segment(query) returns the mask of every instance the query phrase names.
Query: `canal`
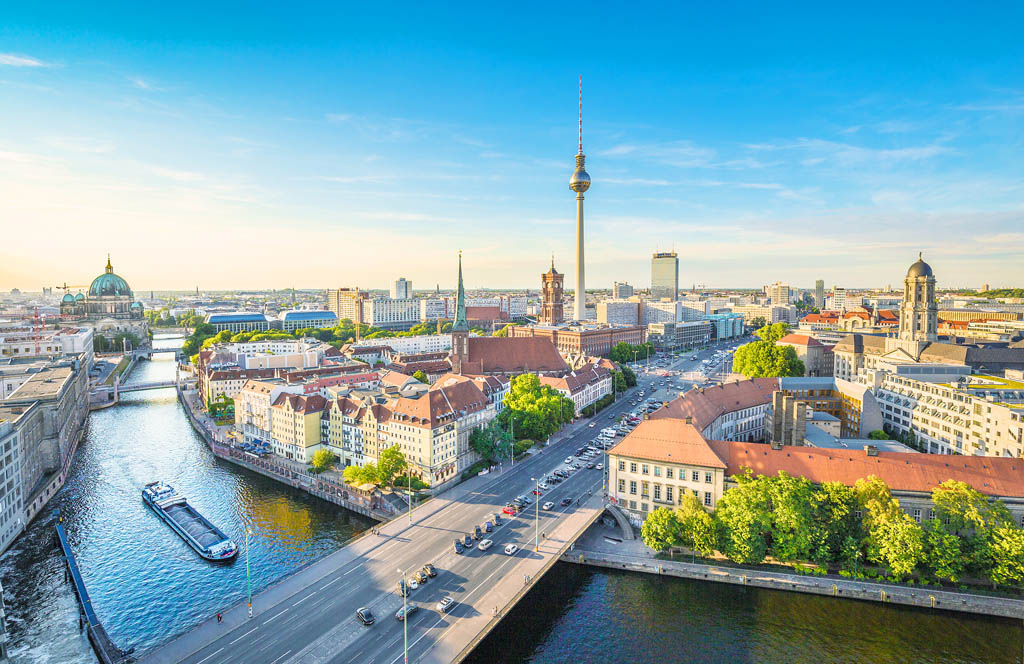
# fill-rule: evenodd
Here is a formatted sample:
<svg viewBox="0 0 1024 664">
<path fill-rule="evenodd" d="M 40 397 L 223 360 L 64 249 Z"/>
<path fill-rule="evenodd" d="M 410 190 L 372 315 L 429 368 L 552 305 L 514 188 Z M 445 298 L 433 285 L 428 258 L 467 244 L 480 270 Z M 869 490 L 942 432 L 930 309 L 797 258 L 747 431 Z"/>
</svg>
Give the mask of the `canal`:
<svg viewBox="0 0 1024 664">
<path fill-rule="evenodd" d="M 215 459 L 190 427 L 171 389 L 128 394 L 121 405 L 93 413 L 67 485 L 51 505 L 60 509 L 99 616 L 119 646 L 149 649 L 246 595 L 245 555 L 229 566 L 206 564 L 143 505 L 139 492 L 146 482 L 166 479 L 240 543 L 247 525 L 255 532 L 249 543 L 253 592 L 337 548 L 372 523 L 365 518 Z M 536 586 L 469 658 L 474 664 L 584 662 L 972 662 L 991 663 L 1020 662 L 1024 639 L 1020 621 L 927 611 L 788 593 L 600 570 L 560 563 Z M 78 626 L 78 607 L 53 538 L 53 519 L 48 513 L 34 522 L 0 560 L 0 577 L 5 588 L 13 659 L 15 663 L 58 664 L 96 661 Z M 172 377 L 175 363 L 165 355 L 139 365 L 130 380 L 141 382 Z"/>
</svg>

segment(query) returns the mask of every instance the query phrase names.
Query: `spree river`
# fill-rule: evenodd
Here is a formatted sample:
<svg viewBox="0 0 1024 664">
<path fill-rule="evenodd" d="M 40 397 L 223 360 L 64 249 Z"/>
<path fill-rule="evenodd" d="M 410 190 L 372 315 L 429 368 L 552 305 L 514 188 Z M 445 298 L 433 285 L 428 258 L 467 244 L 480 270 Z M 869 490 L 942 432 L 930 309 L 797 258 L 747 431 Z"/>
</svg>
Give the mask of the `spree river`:
<svg viewBox="0 0 1024 664">
<path fill-rule="evenodd" d="M 251 583 L 254 592 L 335 549 L 373 523 L 367 519 L 214 458 L 190 426 L 171 388 L 126 395 L 121 405 L 92 413 L 67 485 L 49 505 L 60 510 L 99 617 L 119 647 L 147 650 L 246 596 L 245 556 L 228 565 L 207 564 L 143 505 L 140 492 L 145 483 L 163 478 L 189 497 L 194 506 L 241 544 L 247 524 L 255 534 L 250 540 Z M 773 591 L 595 570 L 562 563 L 551 570 L 469 658 L 474 664 L 536 662 L 976 662 L 991 663 L 1020 662 L 1024 640 L 1020 621 L 928 611 Z M 54 540 L 53 517 L 47 514 L 35 520 L 0 560 L 14 663 L 57 664 L 97 661 L 78 625 L 78 605 Z M 169 354 L 139 365 L 130 380 L 142 382 L 174 376 L 174 364 Z M 156 340 L 157 347 L 180 344 L 180 340 Z"/>
</svg>

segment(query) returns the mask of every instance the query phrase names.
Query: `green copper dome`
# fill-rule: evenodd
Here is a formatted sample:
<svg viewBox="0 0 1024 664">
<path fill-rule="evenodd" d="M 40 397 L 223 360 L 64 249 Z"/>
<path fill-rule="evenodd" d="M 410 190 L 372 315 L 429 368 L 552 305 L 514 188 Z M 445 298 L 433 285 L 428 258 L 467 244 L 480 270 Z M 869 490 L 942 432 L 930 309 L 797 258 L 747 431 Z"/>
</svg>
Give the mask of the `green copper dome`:
<svg viewBox="0 0 1024 664">
<path fill-rule="evenodd" d="M 105 269 L 105 273 L 97 277 L 92 283 L 89 289 L 89 297 L 117 296 L 132 297 L 132 292 L 125 280 L 119 276 L 113 273 L 112 266 L 108 255 L 108 262 Z"/>
<path fill-rule="evenodd" d="M 75 296 L 69 293 L 65 293 L 65 294 L 62 299 L 62 303 L 74 303 L 75 301 Z"/>
<path fill-rule="evenodd" d="M 85 297 L 83 293 L 77 293 L 74 297 L 75 302 L 80 302 L 85 300 Z"/>
</svg>

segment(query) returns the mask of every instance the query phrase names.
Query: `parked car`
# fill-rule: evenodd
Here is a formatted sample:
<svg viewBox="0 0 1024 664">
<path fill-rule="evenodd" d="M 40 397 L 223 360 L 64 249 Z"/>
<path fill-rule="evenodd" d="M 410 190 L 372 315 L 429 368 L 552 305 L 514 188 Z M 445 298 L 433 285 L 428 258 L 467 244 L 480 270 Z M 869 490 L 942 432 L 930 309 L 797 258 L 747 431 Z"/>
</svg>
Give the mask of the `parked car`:
<svg viewBox="0 0 1024 664">
<path fill-rule="evenodd" d="M 539 490 L 545 491 L 549 489 L 549 485 L 544 482 L 543 482 L 538 485 Z"/>
<path fill-rule="evenodd" d="M 442 613 L 446 613 L 450 611 L 455 605 L 455 601 L 453 597 L 449 596 L 445 596 L 437 603 L 436 607 L 438 611 Z"/>
<path fill-rule="evenodd" d="M 463 538 L 463 546 L 466 548 L 470 548 L 472 545 L 472 539 L 470 535 L 466 534 Z"/>
<path fill-rule="evenodd" d="M 596 465 L 596 469 L 601 470 L 605 469 L 604 468 L 603 464 L 599 463 Z"/>
<path fill-rule="evenodd" d="M 571 464 L 573 461 L 573 457 L 570 456 L 565 459 L 564 463 L 569 464 Z"/>
<path fill-rule="evenodd" d="M 518 550 L 518 546 L 515 544 L 509 544 L 505 547 L 504 552 L 505 554 L 510 556 L 515 555 Z"/>
<path fill-rule="evenodd" d="M 408 581 L 408 588 L 410 591 L 417 590 L 419 587 L 419 582 L 414 578 L 416 577 L 412 578 Z"/>
<path fill-rule="evenodd" d="M 413 574 L 413 579 L 421 586 L 427 583 L 429 577 L 426 573 L 421 570 Z"/>
<path fill-rule="evenodd" d="M 493 541 L 489 539 L 482 539 L 477 546 L 478 550 L 485 551 L 493 545 Z"/>
<path fill-rule="evenodd" d="M 409 604 L 404 606 L 397 611 L 395 615 L 396 619 L 400 621 L 404 621 L 407 616 L 412 614 L 417 611 L 419 607 L 414 604 Z"/>
<path fill-rule="evenodd" d="M 482 530 L 480 526 L 475 526 L 473 535 L 474 539 L 479 540 L 481 539 L 483 535 Z"/>
<path fill-rule="evenodd" d="M 535 495 L 540 496 L 544 493 L 543 492 L 540 488 L 535 488 L 531 493 Z"/>
<path fill-rule="evenodd" d="M 362 624 L 367 626 L 372 625 L 375 621 L 375 617 L 372 612 L 368 607 L 362 607 L 356 610 L 356 614 L 357 618 L 362 622 Z"/>
<path fill-rule="evenodd" d="M 437 576 L 437 572 L 434 566 L 429 563 L 423 566 L 422 571 L 432 578 Z"/>
<path fill-rule="evenodd" d="M 399 594 L 404 597 L 407 596 L 410 589 L 408 585 L 407 585 L 403 579 L 398 582 Z"/>
<path fill-rule="evenodd" d="M 456 554 L 462 554 L 464 549 L 461 540 L 457 539 L 454 542 L 454 550 Z"/>
<path fill-rule="evenodd" d="M 595 464 L 593 462 L 589 462 L 586 464 L 586 468 L 589 469 L 593 469 L 595 468 Z"/>
<path fill-rule="evenodd" d="M 544 510 L 550 510 L 554 507 L 554 503 L 549 501 L 544 503 L 541 507 Z"/>
<path fill-rule="evenodd" d="M 484 532 L 489 533 L 493 532 L 493 525 L 491 521 L 486 521 L 484 524 L 483 528 Z"/>
<path fill-rule="evenodd" d="M 495 526 L 497 526 L 501 524 L 503 520 L 500 514 L 499 513 L 495 513 L 493 517 L 493 522 Z"/>
<path fill-rule="evenodd" d="M 514 515 L 518 512 L 517 511 L 515 507 L 510 505 L 503 508 L 502 512 L 508 515 Z"/>
<path fill-rule="evenodd" d="M 590 422 L 592 423 L 589 423 L 588 427 L 593 428 L 597 425 L 596 424 L 595 422 Z"/>
</svg>

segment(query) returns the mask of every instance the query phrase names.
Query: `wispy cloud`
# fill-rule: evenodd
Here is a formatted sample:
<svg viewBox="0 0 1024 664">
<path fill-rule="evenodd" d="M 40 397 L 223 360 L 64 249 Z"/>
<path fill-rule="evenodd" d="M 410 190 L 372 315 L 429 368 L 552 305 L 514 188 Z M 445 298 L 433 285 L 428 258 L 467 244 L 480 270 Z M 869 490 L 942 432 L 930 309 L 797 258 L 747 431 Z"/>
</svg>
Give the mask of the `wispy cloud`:
<svg viewBox="0 0 1024 664">
<path fill-rule="evenodd" d="M 115 151 L 115 145 L 111 142 L 89 137 L 59 136 L 42 138 L 42 142 L 52 148 L 65 151 L 83 153 L 109 153 Z"/>
<path fill-rule="evenodd" d="M 49 67 L 54 65 L 42 61 L 36 58 L 24 55 L 9 53 L 0 53 L 0 66 L 27 67 Z"/>
<path fill-rule="evenodd" d="M 766 151 L 781 151 L 790 150 L 810 152 L 820 159 L 830 159 L 843 164 L 874 162 L 885 165 L 905 161 L 918 161 L 932 158 L 941 155 L 954 153 L 954 149 L 936 142 L 924 145 L 895 148 L 871 148 L 840 142 L 818 139 L 801 138 L 791 143 L 764 143 L 747 145 L 747 148 Z"/>
<path fill-rule="evenodd" d="M 905 133 L 913 131 L 917 129 L 917 125 L 908 121 L 896 120 L 891 120 L 879 123 L 874 127 L 877 132 L 885 134 L 900 133 Z"/>
<path fill-rule="evenodd" d="M 613 157 L 632 156 L 673 166 L 684 168 L 707 166 L 714 158 L 716 154 L 715 150 L 699 146 L 689 141 L 682 140 L 663 143 L 638 144 L 634 143 L 623 143 L 598 153 L 603 156 Z"/>
<path fill-rule="evenodd" d="M 198 182 L 206 179 L 204 175 L 200 173 L 189 171 L 185 171 L 156 166 L 151 166 L 150 170 L 153 174 L 170 179 L 185 182 Z"/>
<path fill-rule="evenodd" d="M 134 87 L 148 91 L 158 91 L 162 89 L 156 85 L 151 81 L 138 77 L 129 77 L 129 80 Z"/>
<path fill-rule="evenodd" d="M 328 122 L 338 123 L 345 122 L 351 120 L 353 116 L 351 114 L 335 113 L 329 113 L 324 116 Z"/>
<path fill-rule="evenodd" d="M 343 184 L 366 183 L 383 183 L 393 181 L 396 176 L 386 175 L 362 175 L 358 176 L 318 176 L 317 179 L 325 181 Z"/>
</svg>

